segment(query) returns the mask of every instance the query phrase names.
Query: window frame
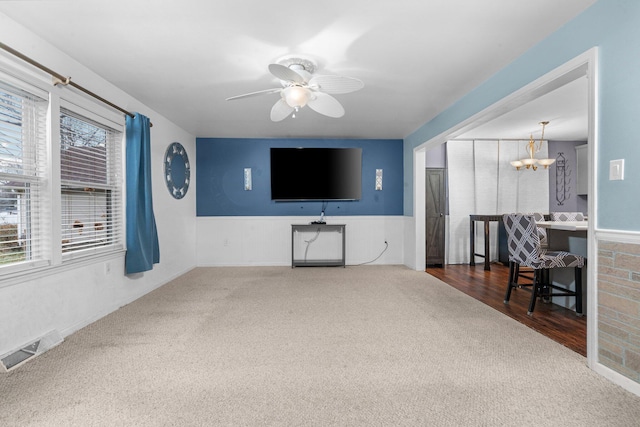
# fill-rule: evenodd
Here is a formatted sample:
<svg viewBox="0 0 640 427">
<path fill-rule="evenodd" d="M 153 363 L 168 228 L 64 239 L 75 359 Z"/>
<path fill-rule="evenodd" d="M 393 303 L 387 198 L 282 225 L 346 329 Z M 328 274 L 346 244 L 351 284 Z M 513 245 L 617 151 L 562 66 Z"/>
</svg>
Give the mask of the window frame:
<svg viewBox="0 0 640 427">
<path fill-rule="evenodd" d="M 0 275 L 3 273 L 13 274 L 27 270 L 41 268 L 51 265 L 51 261 L 45 227 L 40 223 L 36 228 L 40 233 L 34 238 L 39 240 L 40 247 L 39 252 L 40 257 L 35 259 L 28 259 L 3 265 L 0 265 Z M 47 184 L 47 175 L 49 159 L 47 153 L 47 141 L 37 141 L 32 149 L 39 150 L 44 150 L 45 160 L 44 170 L 40 176 L 21 176 L 18 174 L 1 174 L 7 177 L 11 176 L 17 182 L 25 184 L 29 184 L 38 183 L 38 191 L 39 193 L 38 202 L 46 206 L 50 206 L 51 201 L 46 190 Z M 0 75 L 3 85 L 8 86 L 18 91 L 24 92 L 30 96 L 41 99 L 43 103 L 48 103 L 49 95 L 45 90 L 31 82 L 18 78 L 12 73 L 0 68 Z M 46 140 L 47 136 L 46 128 L 48 124 L 48 105 L 42 105 L 43 124 L 45 128 L 42 135 Z M 44 145 L 38 148 L 39 143 Z M 11 88 L 7 91 L 11 92 Z"/>
<path fill-rule="evenodd" d="M 78 98 L 71 102 L 66 97 L 60 99 L 60 107 L 58 111 L 58 124 L 64 109 L 69 111 L 71 115 L 88 120 L 107 128 L 116 134 L 107 143 L 114 143 L 115 147 L 107 147 L 107 161 L 112 161 L 115 168 L 113 179 L 113 184 L 100 185 L 101 188 L 110 189 L 111 193 L 109 197 L 111 205 L 111 212 L 114 217 L 113 224 L 113 231 L 114 235 L 111 244 L 66 252 L 62 252 L 62 262 L 68 262 L 78 258 L 124 250 L 124 190 L 124 140 L 125 136 L 124 119 L 119 117 L 123 123 L 119 124 L 101 114 L 97 113 L 95 109 L 90 110 L 78 104 Z M 63 202 L 62 198 L 63 188 L 62 182 L 60 182 L 58 195 L 60 199 L 60 211 L 58 218 L 62 219 L 63 207 Z M 61 176 L 61 164 L 59 161 L 57 175 Z M 58 154 L 61 146 L 61 141 L 57 145 Z M 63 227 L 59 227 L 61 234 Z M 111 150 L 115 152 L 109 154 Z"/>
<path fill-rule="evenodd" d="M 78 266 L 123 257 L 126 249 L 125 238 L 125 157 L 125 119 L 122 113 L 115 111 L 94 99 L 65 87 L 53 86 L 49 75 L 13 59 L 0 56 L 0 81 L 47 100 L 45 143 L 47 152 L 44 178 L 46 182 L 43 194 L 50 209 L 47 227 L 43 230 L 45 243 L 42 260 L 24 261 L 0 266 L 0 288 L 22 282 L 48 276 L 54 269 L 59 270 L 71 269 Z M 71 252 L 63 257 L 62 251 L 60 222 L 62 211 L 60 149 L 60 108 L 66 108 L 75 113 L 112 129 L 120 134 L 115 140 L 119 170 L 117 185 L 119 193 L 116 197 L 114 214 L 118 217 L 118 234 L 114 244 L 100 247 L 95 250 Z"/>
</svg>

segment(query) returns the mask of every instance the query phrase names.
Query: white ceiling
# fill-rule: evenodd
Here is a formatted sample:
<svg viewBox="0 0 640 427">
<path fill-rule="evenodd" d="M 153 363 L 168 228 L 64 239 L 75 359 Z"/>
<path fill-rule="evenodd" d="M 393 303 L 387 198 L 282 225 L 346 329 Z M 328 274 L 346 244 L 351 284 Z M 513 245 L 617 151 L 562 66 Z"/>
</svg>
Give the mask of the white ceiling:
<svg viewBox="0 0 640 427">
<path fill-rule="evenodd" d="M 464 134 L 460 135 L 455 139 L 490 139 L 494 138 L 509 139 L 528 139 L 531 134 L 536 139 L 541 137 L 542 126 L 538 123 L 545 121 L 550 122 L 545 128 L 545 139 L 552 140 L 579 141 L 586 141 L 588 132 L 588 84 L 585 76 L 564 85 L 557 89 L 503 115 Z"/>
<path fill-rule="evenodd" d="M 404 138 L 596 1 L 592 0 L 396 0 L 392 1 L 346 0 L 300 1 L 264 0 L 163 0 L 49 1 L 0 1 L 0 12 L 19 22 L 89 68 L 196 136 L 209 137 L 391 138 Z M 277 93 L 227 102 L 227 97 L 279 86 L 278 80 L 268 72 L 268 64 L 293 53 L 315 60 L 318 74 L 343 74 L 364 80 L 365 88 L 353 93 L 335 96 L 344 106 L 347 114 L 341 119 L 326 118 L 305 107 L 296 118 L 274 123 L 268 118 L 271 107 L 278 99 Z M 498 121 L 499 127 L 483 126 L 482 136 L 506 138 L 526 138 L 540 120 L 550 120 L 549 140 L 557 130 L 558 139 L 565 139 L 560 124 L 579 120 L 563 108 L 571 89 L 560 88 L 566 91 L 541 113 L 532 106 L 520 108 L 522 127 Z M 567 106 L 574 115 L 579 107 Z M 66 70 L 54 70 L 64 75 Z"/>
</svg>

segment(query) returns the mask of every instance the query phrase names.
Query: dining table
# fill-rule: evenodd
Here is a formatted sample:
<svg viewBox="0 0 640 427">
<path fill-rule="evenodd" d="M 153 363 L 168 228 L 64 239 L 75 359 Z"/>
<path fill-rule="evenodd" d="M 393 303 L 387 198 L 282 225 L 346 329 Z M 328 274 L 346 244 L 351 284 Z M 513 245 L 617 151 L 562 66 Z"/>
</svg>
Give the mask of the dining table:
<svg viewBox="0 0 640 427">
<path fill-rule="evenodd" d="M 554 230 L 573 231 L 571 232 L 582 231 L 588 231 L 588 221 L 538 221 L 537 226 L 542 228 Z"/>
<path fill-rule="evenodd" d="M 469 266 L 475 266 L 475 257 L 479 257 L 484 258 L 484 270 L 490 271 L 491 258 L 490 257 L 490 222 L 502 222 L 503 216 L 494 214 L 485 215 L 479 214 L 470 214 L 470 253 Z M 476 252 L 475 237 L 476 232 L 475 223 L 478 222 L 483 222 L 484 246 L 484 253 L 480 253 Z"/>
</svg>

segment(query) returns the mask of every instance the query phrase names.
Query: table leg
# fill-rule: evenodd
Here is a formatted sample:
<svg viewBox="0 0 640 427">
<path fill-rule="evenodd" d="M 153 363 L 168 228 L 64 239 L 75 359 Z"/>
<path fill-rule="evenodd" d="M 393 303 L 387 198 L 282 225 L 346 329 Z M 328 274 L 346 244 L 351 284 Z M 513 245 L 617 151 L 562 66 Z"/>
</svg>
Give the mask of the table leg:
<svg viewBox="0 0 640 427">
<path fill-rule="evenodd" d="M 490 228 L 490 222 L 486 220 L 484 222 L 484 271 L 490 271 L 490 234 L 489 236 Z"/>
<path fill-rule="evenodd" d="M 475 221 L 472 219 L 470 219 L 470 260 L 469 265 L 471 266 L 475 266 Z"/>
</svg>

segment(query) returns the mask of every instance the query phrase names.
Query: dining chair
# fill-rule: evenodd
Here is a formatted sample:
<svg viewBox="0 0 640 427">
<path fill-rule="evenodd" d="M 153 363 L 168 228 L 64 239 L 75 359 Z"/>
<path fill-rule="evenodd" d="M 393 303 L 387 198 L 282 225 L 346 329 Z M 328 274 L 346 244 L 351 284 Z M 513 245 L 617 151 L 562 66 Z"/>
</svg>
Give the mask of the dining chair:
<svg viewBox="0 0 640 427">
<path fill-rule="evenodd" d="M 524 278 L 533 281 L 533 270 L 528 268 L 521 269 L 519 265 L 515 267 L 515 279 L 517 284 L 518 278 Z M 547 233 L 546 229 L 541 227 L 537 227 L 537 231 L 540 238 L 540 244 L 542 249 L 548 248 L 548 244 Z M 545 214 L 538 212 L 530 212 L 528 213 L 524 213 L 524 215 L 532 215 L 536 222 L 543 221 L 546 219 Z M 520 286 L 530 286 L 530 284 L 520 284 Z M 543 278 L 543 280 L 548 280 L 548 278 Z"/>
<path fill-rule="evenodd" d="M 540 242 L 542 247 L 545 248 L 547 247 L 547 230 L 541 227 L 537 227 L 537 231 L 539 236 L 540 236 Z M 531 213 L 524 213 L 524 215 L 532 215 L 534 218 L 536 222 L 543 221 L 545 220 L 545 216 L 543 213 L 537 212 L 533 212 Z"/>
<path fill-rule="evenodd" d="M 504 301 L 505 305 L 509 303 L 512 289 L 531 285 L 531 297 L 527 314 L 532 315 L 535 307 L 536 299 L 543 296 L 547 298 L 555 296 L 572 296 L 576 298 L 575 306 L 577 315 L 582 317 L 582 269 L 586 261 L 583 256 L 563 251 L 554 251 L 542 248 L 535 217 L 527 214 L 504 214 L 503 221 L 507 235 L 507 241 L 509 253 L 509 281 Z M 575 292 L 556 285 L 544 279 L 551 268 L 574 268 L 575 274 Z M 519 266 L 529 267 L 534 271 L 532 284 L 518 284 Z"/>
<path fill-rule="evenodd" d="M 551 221 L 584 221 L 585 219 L 583 213 L 579 212 L 551 212 L 550 217 Z"/>
</svg>

